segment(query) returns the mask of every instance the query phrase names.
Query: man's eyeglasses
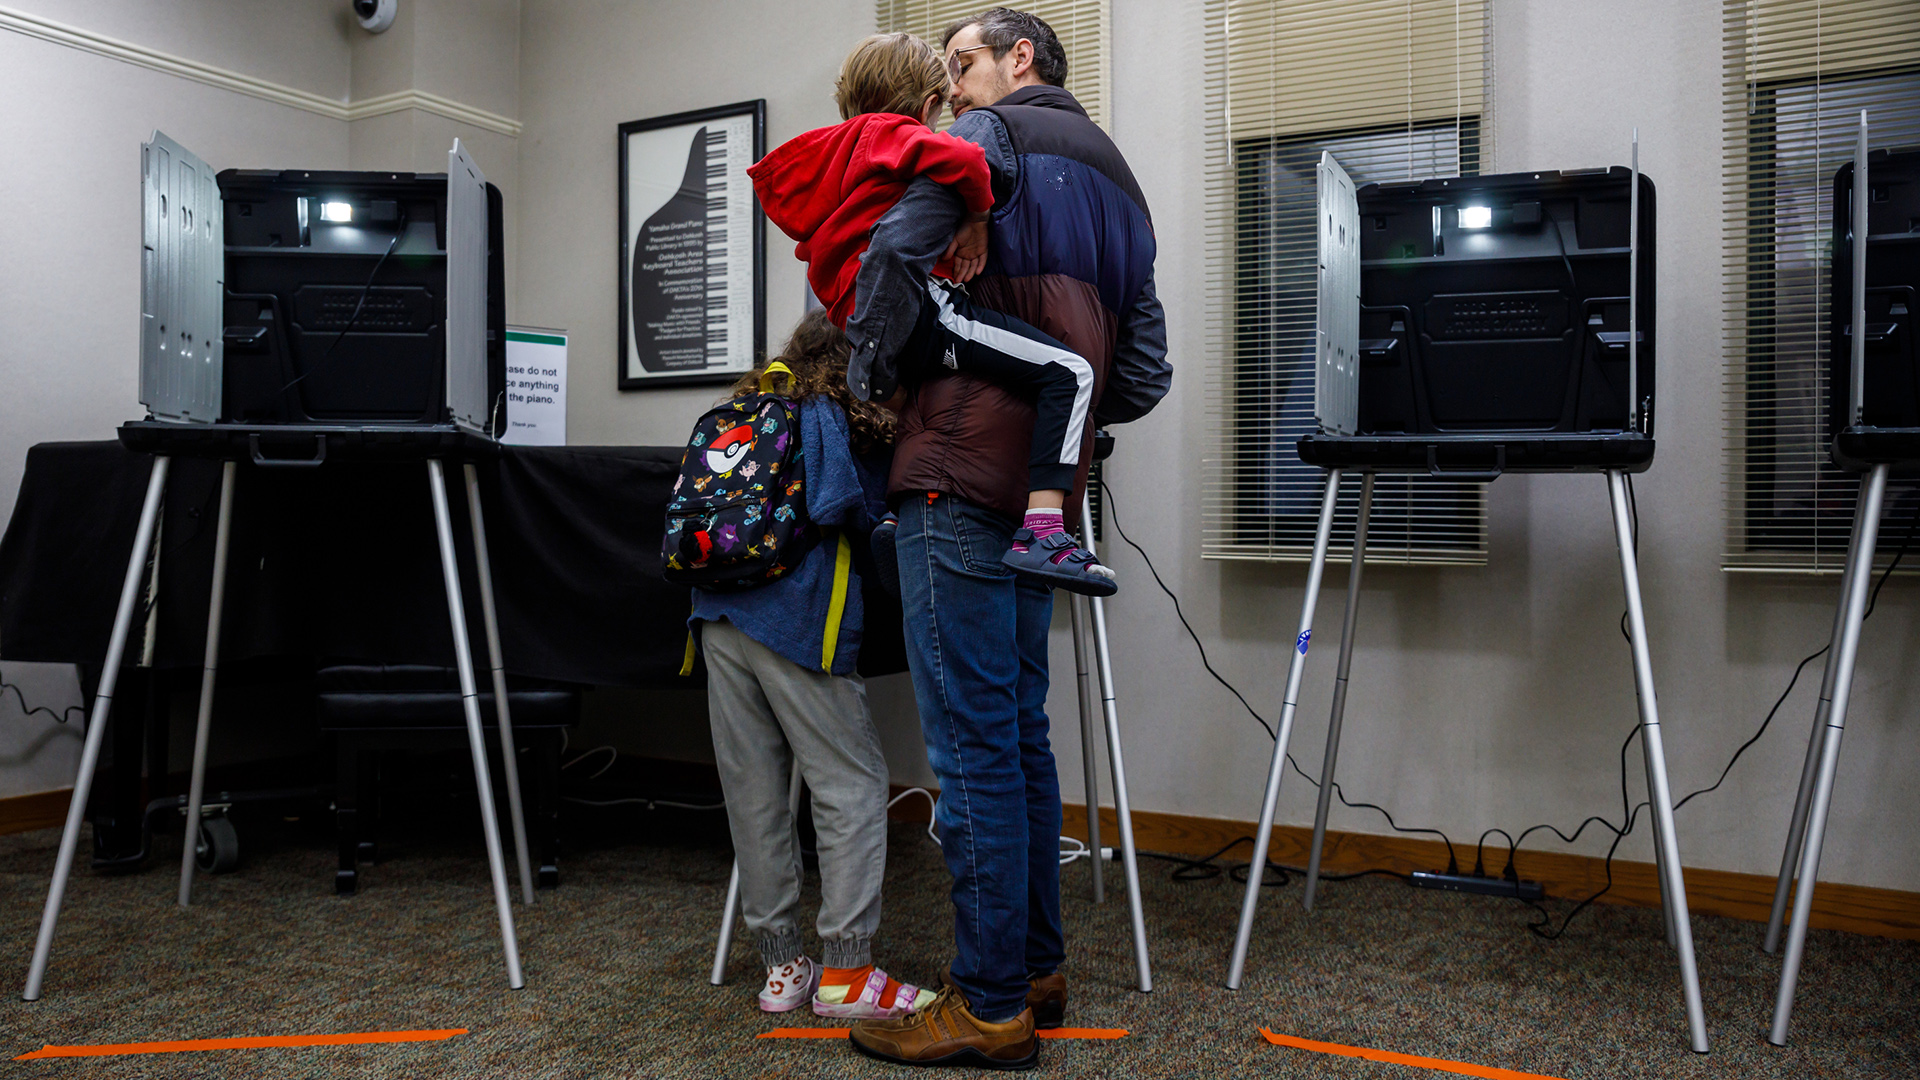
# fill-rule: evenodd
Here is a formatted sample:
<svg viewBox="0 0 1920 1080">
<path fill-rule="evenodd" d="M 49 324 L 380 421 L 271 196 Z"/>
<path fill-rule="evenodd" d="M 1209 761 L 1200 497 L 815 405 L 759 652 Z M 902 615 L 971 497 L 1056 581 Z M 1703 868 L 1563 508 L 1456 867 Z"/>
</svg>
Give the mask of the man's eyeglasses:
<svg viewBox="0 0 1920 1080">
<path fill-rule="evenodd" d="M 963 70 L 960 65 L 960 56 L 980 49 L 993 48 L 991 44 L 971 47 L 964 49 L 957 50 L 949 55 L 946 60 L 947 68 L 951 78 L 956 81 L 962 76 Z"/>
</svg>

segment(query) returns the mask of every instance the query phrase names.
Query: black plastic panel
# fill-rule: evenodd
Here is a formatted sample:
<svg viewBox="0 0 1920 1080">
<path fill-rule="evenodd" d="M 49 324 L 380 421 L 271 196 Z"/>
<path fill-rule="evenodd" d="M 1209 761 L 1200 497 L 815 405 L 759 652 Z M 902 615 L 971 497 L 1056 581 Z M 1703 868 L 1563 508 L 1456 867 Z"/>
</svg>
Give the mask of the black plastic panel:
<svg viewBox="0 0 1920 1080">
<path fill-rule="evenodd" d="M 1862 426 L 1882 430 L 1835 449 L 1837 459 L 1859 463 L 1889 459 L 1920 444 L 1920 327 L 1916 323 L 1916 303 L 1920 301 L 1920 148 L 1872 151 L 1868 159 L 1868 212 L 1865 373 Z M 1840 437 L 1850 421 L 1853 262 L 1852 205 L 1854 165 L 1850 161 L 1834 176 L 1829 343 L 1830 370 L 1828 431 Z M 1913 435 L 1901 437 L 1896 429 L 1915 429 Z"/>
<path fill-rule="evenodd" d="M 219 174 L 226 236 L 225 369 L 222 420 L 244 424 L 307 423 L 440 424 L 446 420 L 446 179 L 445 174 L 228 170 Z M 503 403 L 505 384 L 504 242 L 500 193 L 489 185 L 488 398 Z M 352 207 L 351 222 L 323 221 L 321 204 L 341 201 Z"/>
<path fill-rule="evenodd" d="M 1621 434 L 1628 425 L 1629 169 L 1618 167 L 1574 172 L 1540 172 L 1369 185 L 1358 191 L 1362 227 L 1361 436 L 1584 436 Z M 1640 176 L 1639 390 L 1647 416 L 1641 431 L 1651 437 L 1655 357 L 1655 203 L 1653 182 Z M 1468 207 L 1485 208 L 1486 227 L 1464 227 L 1460 211 Z"/>
</svg>

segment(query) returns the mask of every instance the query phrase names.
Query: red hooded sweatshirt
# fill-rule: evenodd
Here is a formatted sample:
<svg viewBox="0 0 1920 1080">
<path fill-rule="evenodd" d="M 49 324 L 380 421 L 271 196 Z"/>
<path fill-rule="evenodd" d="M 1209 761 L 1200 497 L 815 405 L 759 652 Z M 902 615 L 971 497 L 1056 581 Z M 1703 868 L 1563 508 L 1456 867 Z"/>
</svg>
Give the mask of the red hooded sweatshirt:
<svg viewBox="0 0 1920 1080">
<path fill-rule="evenodd" d="M 984 213 L 995 204 L 983 150 L 971 142 L 931 130 L 914 118 L 891 113 L 868 113 L 830 127 L 812 130 L 783 144 L 747 170 L 766 215 L 797 244 L 795 255 L 808 264 L 808 282 L 836 325 L 844 328 L 855 309 L 855 283 L 872 226 L 900 199 L 912 179 L 923 175 L 957 190 L 970 213 Z M 945 260 L 934 271 L 951 269 Z"/>
</svg>

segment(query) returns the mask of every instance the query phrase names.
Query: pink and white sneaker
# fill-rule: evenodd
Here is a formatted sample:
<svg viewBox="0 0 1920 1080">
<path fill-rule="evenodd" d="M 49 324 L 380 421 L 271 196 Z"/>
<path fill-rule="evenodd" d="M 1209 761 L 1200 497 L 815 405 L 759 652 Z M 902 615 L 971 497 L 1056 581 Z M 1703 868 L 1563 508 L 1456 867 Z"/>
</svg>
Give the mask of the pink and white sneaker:
<svg viewBox="0 0 1920 1080">
<path fill-rule="evenodd" d="M 803 955 L 786 964 L 768 968 L 766 983 L 758 997 L 759 1008 L 765 1012 L 776 1013 L 791 1011 L 805 1005 L 815 992 L 820 978 L 820 968 Z"/>
<path fill-rule="evenodd" d="M 817 1016 L 862 1019 L 891 1019 L 907 1015 L 931 1002 L 935 996 L 934 992 L 903 983 L 895 983 L 897 988 L 890 1000 L 886 1000 L 886 988 L 891 981 L 885 972 L 874 968 L 861 984 L 822 986 L 813 998 L 813 1011 Z"/>
</svg>

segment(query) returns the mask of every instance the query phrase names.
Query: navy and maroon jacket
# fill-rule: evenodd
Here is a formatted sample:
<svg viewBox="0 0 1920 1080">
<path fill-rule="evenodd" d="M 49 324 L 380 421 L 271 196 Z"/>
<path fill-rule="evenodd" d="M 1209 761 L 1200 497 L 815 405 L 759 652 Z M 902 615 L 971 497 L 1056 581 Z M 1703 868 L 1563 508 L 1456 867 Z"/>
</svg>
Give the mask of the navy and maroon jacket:
<svg viewBox="0 0 1920 1080">
<path fill-rule="evenodd" d="M 766 216 L 797 242 L 795 256 L 808 264 L 808 282 L 835 324 L 844 329 L 856 306 L 855 285 L 872 226 L 897 203 L 911 181 L 922 176 L 953 189 L 971 213 L 983 213 L 994 204 L 984 153 L 977 145 L 927 128 L 915 118 L 889 113 L 867 113 L 830 127 L 809 131 L 781 145 L 747 170 Z M 925 275 L 919 275 L 908 286 L 917 294 Z"/>
<path fill-rule="evenodd" d="M 1095 371 L 1094 416 L 1106 424 L 1135 419 L 1149 411 L 1170 387 L 1163 314 L 1151 283 L 1156 244 L 1146 201 L 1120 151 L 1066 90 L 1051 86 L 1028 86 L 957 119 L 950 132 L 983 145 L 996 194 L 987 267 L 968 287 L 974 300 L 1032 324 L 1087 359 Z M 964 374 L 947 374 L 936 369 L 910 399 L 900 421 L 889 491 L 895 499 L 926 490 L 953 494 L 1019 521 L 1027 502 L 1027 461 L 1034 416 L 1033 405 L 1005 388 Z M 923 265 L 942 251 L 960 213 L 951 196 L 917 182 L 875 229 L 863 278 L 894 263 Z M 907 312 L 862 311 L 848 327 L 855 348 L 852 373 L 855 393 L 863 393 L 864 364 L 885 358 L 903 334 Z M 1068 514 L 1075 519 L 1092 454 L 1090 425 Z M 883 398 L 892 388 L 874 377 L 872 395 Z"/>
</svg>

